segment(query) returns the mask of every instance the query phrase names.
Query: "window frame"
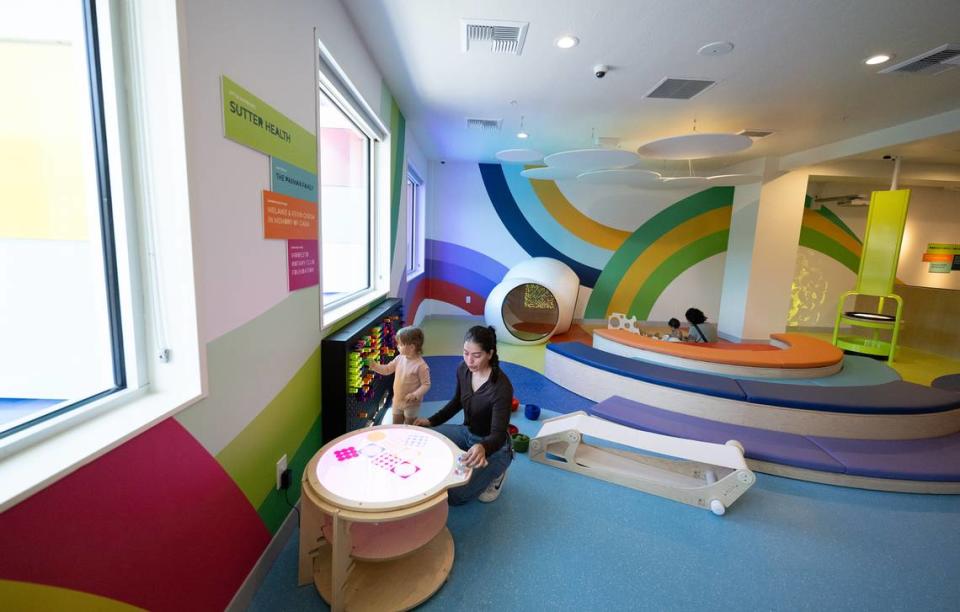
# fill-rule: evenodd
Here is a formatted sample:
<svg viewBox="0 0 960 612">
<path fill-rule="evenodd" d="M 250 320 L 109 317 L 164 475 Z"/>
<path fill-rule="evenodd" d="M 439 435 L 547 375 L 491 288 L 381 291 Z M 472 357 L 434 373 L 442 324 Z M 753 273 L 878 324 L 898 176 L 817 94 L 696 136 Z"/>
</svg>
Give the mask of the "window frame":
<svg viewBox="0 0 960 612">
<path fill-rule="evenodd" d="M 82 0 L 83 40 L 87 71 L 87 80 L 91 118 L 93 154 L 97 191 L 105 290 L 113 376 L 113 385 L 89 396 L 76 399 L 70 398 L 45 410 L 23 416 L 15 425 L 6 428 L 0 423 L 0 441 L 11 437 L 123 390 L 127 387 L 127 378 L 123 323 L 124 318 L 121 311 L 117 256 L 117 237 L 114 229 L 113 194 L 110 176 L 110 148 L 108 144 L 106 111 L 104 107 L 103 74 L 101 64 L 101 50 L 98 29 L 96 0 Z"/>
<path fill-rule="evenodd" d="M 102 124 L 110 179 L 109 190 L 115 246 L 116 286 L 124 360 L 120 365 L 127 387 L 104 396 L 89 398 L 79 406 L 0 439 L 0 512 L 205 397 L 205 345 L 200 342 L 194 257 L 194 241 L 191 222 L 177 9 L 175 3 L 130 3 L 119 0 L 88 0 L 98 24 L 96 41 L 101 79 Z M 155 206 L 155 202 L 179 202 L 182 206 Z"/>
<path fill-rule="evenodd" d="M 320 198 L 319 250 L 321 258 L 320 291 L 320 317 L 322 330 L 329 330 L 339 322 L 387 295 L 389 288 L 389 234 L 390 230 L 389 183 L 390 132 L 369 105 L 317 35 L 315 28 L 316 93 L 317 97 L 316 128 L 318 151 L 318 183 L 322 185 L 323 178 L 320 172 L 320 118 L 319 95 L 324 93 L 369 139 L 368 189 L 369 207 L 368 249 L 369 286 L 365 289 L 343 296 L 328 304 L 324 304 L 322 262 L 324 257 L 323 238 L 323 202 Z"/>
<path fill-rule="evenodd" d="M 408 163 L 406 179 L 414 186 L 412 195 L 407 203 L 407 254 L 406 277 L 410 281 L 424 272 L 425 264 L 424 213 L 426 184 L 422 176 L 413 165 Z"/>
<path fill-rule="evenodd" d="M 369 129 L 355 119 L 354 115 L 346 111 L 338 100 L 325 89 L 325 85 L 321 82 L 318 93 L 323 95 L 342 112 L 355 129 L 367 138 L 366 146 L 367 186 L 366 198 L 367 218 L 367 286 L 351 293 L 347 293 L 328 303 L 322 303 L 321 307 L 326 311 L 336 309 L 351 302 L 375 289 L 374 276 L 374 259 L 376 255 L 374 241 L 375 210 L 374 185 L 376 173 L 373 167 L 375 158 L 376 140 Z M 323 202 L 319 201 L 321 224 L 319 229 L 320 253 L 323 258 L 323 241 L 322 228 Z M 322 193 L 323 188 L 321 173 L 317 173 Z M 321 301 L 323 302 L 323 281 L 321 277 Z M 318 144 L 320 141 L 320 132 L 321 128 L 318 123 Z M 321 162 L 319 155 L 323 155 L 321 150 L 318 155 L 318 166 Z"/>
</svg>

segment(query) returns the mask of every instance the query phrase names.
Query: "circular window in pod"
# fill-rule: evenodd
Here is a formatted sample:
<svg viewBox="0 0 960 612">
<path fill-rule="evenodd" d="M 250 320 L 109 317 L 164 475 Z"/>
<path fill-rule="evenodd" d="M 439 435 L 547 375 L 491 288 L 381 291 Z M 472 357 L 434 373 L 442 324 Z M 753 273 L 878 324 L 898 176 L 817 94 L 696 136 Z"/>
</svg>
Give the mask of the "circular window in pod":
<svg viewBox="0 0 960 612">
<path fill-rule="evenodd" d="M 556 329 L 560 314 L 556 298 L 551 291 L 542 285 L 535 283 L 523 283 L 510 290 L 503 302 L 501 309 L 502 318 L 506 328 L 517 339 L 525 341 L 534 341 L 542 339 L 548 336 Z"/>
</svg>

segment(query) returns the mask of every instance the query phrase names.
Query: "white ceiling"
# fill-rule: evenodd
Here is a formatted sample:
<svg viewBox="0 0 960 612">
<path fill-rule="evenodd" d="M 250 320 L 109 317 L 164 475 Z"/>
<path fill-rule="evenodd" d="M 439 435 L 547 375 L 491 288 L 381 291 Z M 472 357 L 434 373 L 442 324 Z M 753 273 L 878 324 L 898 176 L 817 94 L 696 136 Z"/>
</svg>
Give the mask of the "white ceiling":
<svg viewBox="0 0 960 612">
<path fill-rule="evenodd" d="M 900 156 L 905 162 L 916 163 L 925 163 L 930 164 L 935 163 L 960 165 L 960 132 L 952 133 L 918 141 L 871 151 L 850 157 L 850 159 L 860 159 L 864 160 L 881 159 L 885 155 Z"/>
<path fill-rule="evenodd" d="M 712 163 L 722 165 L 764 155 L 781 155 L 814 147 L 960 107 L 960 67 L 938 75 L 882 75 L 862 61 L 871 54 L 888 52 L 899 62 L 945 43 L 960 43 L 960 0 L 471 0 L 343 0 L 405 115 L 413 134 L 429 158 L 492 161 L 497 150 L 527 145 L 546 153 L 592 146 L 591 135 L 620 137 L 622 148 L 633 149 L 647 140 L 691 132 L 695 120 L 699 132 L 729 132 L 747 128 L 773 129 L 777 132 L 744 152 Z M 517 20 L 531 23 L 522 56 L 496 55 L 484 50 L 460 51 L 460 18 Z M 718 84 L 689 101 L 643 99 L 644 95 L 667 76 L 716 79 Z M 503 118 L 503 129 L 494 135 L 466 130 L 465 117 Z M 697 48 L 714 41 L 730 41 L 736 46 L 731 54 L 718 57 L 699 57 Z M 566 32 L 580 37 L 581 45 L 566 51 L 554 47 L 554 39 Z M 599 62 L 613 67 L 605 79 L 596 79 L 591 68 Z M 522 115 L 529 141 L 514 138 Z"/>
</svg>

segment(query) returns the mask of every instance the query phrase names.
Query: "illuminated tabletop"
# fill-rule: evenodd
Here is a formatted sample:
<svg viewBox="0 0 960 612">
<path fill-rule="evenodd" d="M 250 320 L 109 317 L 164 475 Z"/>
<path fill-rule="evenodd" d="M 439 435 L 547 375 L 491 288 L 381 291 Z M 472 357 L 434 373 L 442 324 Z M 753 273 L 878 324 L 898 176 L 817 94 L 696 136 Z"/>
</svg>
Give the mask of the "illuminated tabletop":
<svg viewBox="0 0 960 612">
<path fill-rule="evenodd" d="M 309 462 L 304 473 L 300 549 L 300 585 L 312 581 L 333 609 L 370 610 L 409 609 L 425 601 L 443 584 L 453 565 L 453 540 L 447 528 L 447 489 L 468 483 L 472 470 L 461 468 L 456 460 L 463 452 L 448 439 L 430 429 L 403 425 L 390 425 L 353 431 L 326 444 Z"/>
</svg>

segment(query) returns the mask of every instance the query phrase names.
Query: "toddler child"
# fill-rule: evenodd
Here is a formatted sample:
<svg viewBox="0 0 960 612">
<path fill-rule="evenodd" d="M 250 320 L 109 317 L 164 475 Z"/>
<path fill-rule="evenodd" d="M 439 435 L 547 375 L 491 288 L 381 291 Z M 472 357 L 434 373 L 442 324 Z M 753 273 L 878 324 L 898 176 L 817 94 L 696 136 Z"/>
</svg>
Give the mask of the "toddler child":
<svg viewBox="0 0 960 612">
<path fill-rule="evenodd" d="M 424 338 L 422 330 L 416 327 L 410 326 L 401 329 L 396 333 L 398 354 L 390 363 L 384 365 L 373 363 L 370 366 L 373 371 L 383 375 L 395 374 L 392 409 L 394 424 L 412 424 L 417 417 L 422 400 L 431 386 L 429 368 L 422 356 L 422 350 Z"/>
</svg>

